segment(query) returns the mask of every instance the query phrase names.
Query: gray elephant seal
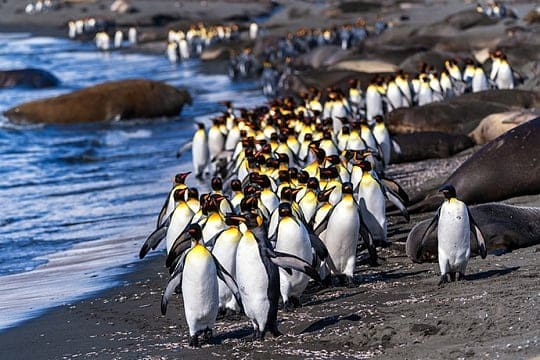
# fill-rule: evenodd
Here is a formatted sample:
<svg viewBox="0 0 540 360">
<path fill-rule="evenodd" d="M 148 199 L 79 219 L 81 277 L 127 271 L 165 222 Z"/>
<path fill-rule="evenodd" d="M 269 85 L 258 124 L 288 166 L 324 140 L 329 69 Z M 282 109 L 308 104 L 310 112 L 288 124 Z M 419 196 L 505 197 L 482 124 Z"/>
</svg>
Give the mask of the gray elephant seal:
<svg viewBox="0 0 540 360">
<path fill-rule="evenodd" d="M 481 92 L 465 94 L 447 101 L 431 103 L 423 106 L 396 109 L 387 115 L 387 125 L 390 133 L 406 133 L 422 131 L 439 131 L 458 134 L 467 134 L 475 129 L 483 118 L 491 114 L 508 111 L 514 108 L 532 108 L 540 106 L 540 94 L 534 91 L 516 90 L 490 90 Z"/>
<path fill-rule="evenodd" d="M 455 187 L 458 197 L 467 204 L 478 204 L 502 200 L 517 196 L 539 194 L 540 190 L 540 132 L 540 118 L 536 118 L 518 126 L 485 145 L 461 165 L 443 184 L 450 184 Z M 409 208 L 409 212 L 422 212 L 436 209 L 443 201 L 442 195 L 437 193 L 429 195 L 423 200 Z"/>
<path fill-rule="evenodd" d="M 178 115 L 185 103 L 191 104 L 192 100 L 190 94 L 185 90 L 176 88 L 161 82 L 142 79 L 136 79 L 103 83 L 67 94 L 51 98 L 27 102 L 14 107 L 3 113 L 11 121 L 17 123 L 37 123 L 62 124 L 131 119 L 138 118 L 150 118 L 172 116 Z"/>
<path fill-rule="evenodd" d="M 490 203 L 469 207 L 472 215 L 484 235 L 488 252 L 498 254 L 511 251 L 516 249 L 540 244 L 540 207 L 524 207 L 502 204 Z M 407 256 L 415 263 L 437 260 L 437 231 L 431 232 L 418 255 L 418 251 L 422 238 L 431 219 L 427 219 L 414 226 L 407 237 L 406 248 Z M 476 242 L 471 242 L 471 254 L 477 255 L 478 251 Z"/>
<path fill-rule="evenodd" d="M 37 89 L 57 86 L 61 82 L 51 73 L 44 70 L 32 68 L 26 68 L 28 69 L 23 69 L 0 71 L 0 88 L 22 87 L 25 88 L 33 88 Z"/>
<path fill-rule="evenodd" d="M 398 149 L 393 150 L 391 156 L 391 163 L 397 163 L 418 161 L 427 159 L 438 158 L 445 158 L 460 152 L 475 145 L 474 143 L 468 136 L 457 134 L 451 134 L 440 132 L 417 132 L 409 134 L 399 134 L 391 137 L 393 141 L 397 144 Z"/>
</svg>

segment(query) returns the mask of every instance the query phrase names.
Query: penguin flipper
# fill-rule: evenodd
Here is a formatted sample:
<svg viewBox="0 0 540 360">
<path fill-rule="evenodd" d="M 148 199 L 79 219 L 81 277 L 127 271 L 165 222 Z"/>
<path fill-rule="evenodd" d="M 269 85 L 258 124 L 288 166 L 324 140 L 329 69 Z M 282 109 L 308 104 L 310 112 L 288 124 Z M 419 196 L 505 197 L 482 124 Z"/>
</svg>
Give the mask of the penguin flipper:
<svg viewBox="0 0 540 360">
<path fill-rule="evenodd" d="M 294 255 L 272 250 L 268 248 L 265 249 L 266 254 L 272 263 L 279 267 L 285 269 L 289 274 L 291 269 L 299 271 L 304 273 L 316 281 L 321 283 L 321 279 L 317 271 L 313 268 L 311 264 L 300 258 Z"/>
<path fill-rule="evenodd" d="M 315 251 L 316 257 L 314 260 L 319 259 L 326 262 L 332 272 L 339 273 L 332 259 L 326 246 L 320 239 L 316 234 L 310 233 L 310 240 L 313 250 Z"/>
<path fill-rule="evenodd" d="M 175 241 L 168 254 L 167 253 L 166 264 L 165 262 L 166 267 L 171 268 L 175 264 L 175 260 L 183 254 L 191 246 L 189 237 L 187 236 L 188 232 L 183 232 Z"/>
<path fill-rule="evenodd" d="M 175 270 L 169 279 L 168 283 L 162 296 L 161 303 L 161 311 L 162 315 L 165 315 L 170 297 L 175 292 L 177 288 L 181 286 L 185 258 L 188 252 L 184 252 L 181 257 L 177 265 Z"/>
<path fill-rule="evenodd" d="M 176 153 L 176 157 L 179 158 L 184 154 L 182 153 L 184 153 L 192 148 L 193 143 L 190 139 L 190 141 L 188 141 L 179 147 L 179 148 Z"/>
<path fill-rule="evenodd" d="M 394 193 L 394 195 L 398 196 L 404 204 L 408 204 L 410 200 L 408 195 L 404 189 L 403 189 L 399 183 L 392 179 L 385 177 L 381 179 L 382 181 L 385 186 L 385 188 Z"/>
<path fill-rule="evenodd" d="M 394 152 L 399 155 L 403 153 L 402 152 L 400 145 L 393 139 L 391 141 L 391 147 Z"/>
<path fill-rule="evenodd" d="M 216 257 L 212 254 L 213 259 L 216 267 L 217 273 L 218 278 L 222 280 L 231 291 L 233 294 L 239 306 L 243 311 L 243 305 L 237 283 L 230 273 L 220 264 Z"/>
<path fill-rule="evenodd" d="M 472 216 L 471 212 L 470 211 L 467 206 L 467 209 L 471 231 L 474 235 L 477 241 L 480 252 L 481 258 L 485 259 L 487 255 L 487 250 L 485 242 L 485 238 L 481 230 Z"/>
<path fill-rule="evenodd" d="M 151 249 L 155 249 L 159 244 L 163 238 L 165 238 L 168 229 L 169 221 L 169 217 L 164 223 L 150 234 L 141 248 L 139 254 L 140 259 L 143 259 Z"/>
<path fill-rule="evenodd" d="M 361 221 L 360 231 L 360 235 L 368 251 L 369 255 L 369 262 L 371 266 L 376 266 L 378 265 L 377 261 L 378 257 L 376 249 L 374 244 L 373 237 L 373 236 L 370 230 L 362 219 L 362 217 L 360 217 Z"/>
<path fill-rule="evenodd" d="M 318 236 L 322 235 L 321 234 L 327 227 L 328 222 L 335 207 L 333 207 L 326 215 L 325 217 L 314 230 L 314 234 Z"/>
<path fill-rule="evenodd" d="M 389 188 L 385 187 L 385 193 L 388 199 L 396 206 L 407 221 L 408 222 L 410 221 L 410 217 L 409 215 L 406 207 L 402 201 L 399 196 L 389 189 Z"/>
<path fill-rule="evenodd" d="M 438 221 L 440 214 L 440 206 L 436 214 L 431 221 L 427 227 L 421 239 L 420 244 L 417 250 L 416 257 L 416 259 L 420 259 L 423 249 L 425 243 L 429 234 L 430 233 L 434 230 L 438 223 Z"/>
<path fill-rule="evenodd" d="M 156 229 L 160 227 L 162 225 L 164 216 L 166 215 L 166 213 L 170 197 L 171 197 L 171 194 L 174 190 L 174 186 L 169 192 L 161 209 L 158 215 L 156 226 Z"/>
</svg>

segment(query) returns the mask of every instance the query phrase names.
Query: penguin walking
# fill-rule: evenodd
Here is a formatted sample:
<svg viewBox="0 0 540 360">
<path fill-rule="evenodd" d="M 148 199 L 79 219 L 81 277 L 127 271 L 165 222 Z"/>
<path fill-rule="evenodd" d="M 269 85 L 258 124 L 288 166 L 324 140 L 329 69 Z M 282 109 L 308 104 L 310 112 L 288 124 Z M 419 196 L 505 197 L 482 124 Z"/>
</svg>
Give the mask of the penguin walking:
<svg viewBox="0 0 540 360">
<path fill-rule="evenodd" d="M 365 160 L 360 162 L 360 166 L 362 169 L 362 177 L 357 188 L 359 208 L 362 219 L 370 230 L 374 240 L 380 243 L 386 243 L 387 237 L 387 229 L 386 206 L 383 186 L 378 179 L 373 173 L 371 163 Z"/>
<path fill-rule="evenodd" d="M 192 245 L 190 249 L 184 253 L 169 281 L 162 297 L 161 312 L 165 315 L 170 297 L 180 285 L 181 286 L 186 320 L 189 328 L 189 345 L 193 347 L 199 347 L 198 337 L 202 334 L 207 340 L 211 340 L 213 326 L 218 313 L 219 300 L 218 293 L 218 277 L 227 284 L 235 295 L 239 304 L 241 303 L 237 284 L 232 277 L 201 242 L 202 232 L 199 224 L 191 224 L 188 230 Z"/>
<path fill-rule="evenodd" d="M 259 215 L 250 211 L 243 215 L 231 215 L 236 219 L 245 223 L 246 227 L 243 231 L 243 235 L 238 245 L 236 257 L 236 272 L 235 277 L 238 285 L 245 314 L 251 320 L 254 331 L 253 339 L 262 339 L 268 330 L 275 336 L 281 335 L 277 326 L 277 310 L 280 293 L 279 273 L 278 266 L 288 270 L 292 274 L 291 269 L 301 271 L 320 281 L 318 275 L 310 265 L 298 257 L 272 250 L 262 219 Z M 257 202 L 253 201 L 255 207 Z"/>
<path fill-rule="evenodd" d="M 236 255 L 238 244 L 242 236 L 242 234 L 239 229 L 240 221 L 230 218 L 226 218 L 226 223 L 229 227 L 216 235 L 215 243 L 212 249 L 212 253 L 222 266 L 231 274 L 235 274 L 236 270 Z M 225 282 L 220 279 L 218 282 L 219 304 L 219 308 L 222 310 L 240 311 L 240 306 L 233 294 Z"/>
<path fill-rule="evenodd" d="M 197 179 L 203 179 L 204 171 L 207 166 L 209 155 L 208 140 L 204 124 L 202 123 L 198 123 L 198 129 L 195 133 L 193 137 L 192 146 L 192 155 L 193 167 L 195 170 Z"/>
<path fill-rule="evenodd" d="M 310 236 L 305 225 L 294 217 L 290 203 L 285 202 L 280 204 L 278 209 L 280 218 L 275 235 L 275 250 L 289 254 L 295 255 L 308 263 L 312 263 L 313 257 L 310 240 Z M 281 296 L 286 310 L 290 309 L 293 306 L 300 306 L 300 302 L 299 298 L 307 286 L 309 279 L 307 275 L 299 271 L 294 270 L 289 274 L 283 269 L 279 269 L 280 289 Z"/>
<path fill-rule="evenodd" d="M 472 217 L 470 212 L 466 204 L 456 198 L 456 193 L 455 188 L 451 185 L 445 185 L 438 191 L 443 193 L 445 200 L 438 210 L 436 215 L 427 227 L 422 239 L 418 252 L 420 255 L 427 235 L 437 227 L 438 251 L 438 258 L 441 275 L 439 285 L 447 283 L 449 275 L 451 281 L 463 279 L 470 255 L 471 240 L 470 239 L 472 233 L 476 239 L 481 257 L 485 259 L 487 252 L 484 237 L 480 229 Z"/>
</svg>

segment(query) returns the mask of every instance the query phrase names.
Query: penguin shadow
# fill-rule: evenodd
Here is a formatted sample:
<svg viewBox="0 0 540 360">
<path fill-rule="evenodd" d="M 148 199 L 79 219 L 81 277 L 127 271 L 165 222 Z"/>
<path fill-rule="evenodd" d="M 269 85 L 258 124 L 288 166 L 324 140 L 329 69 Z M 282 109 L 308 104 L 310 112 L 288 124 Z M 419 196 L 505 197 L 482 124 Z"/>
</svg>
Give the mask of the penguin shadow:
<svg viewBox="0 0 540 360">
<path fill-rule="evenodd" d="M 214 336 L 211 343 L 214 345 L 222 345 L 226 339 L 228 342 L 232 339 L 241 340 L 247 338 L 251 339 L 251 337 L 253 334 L 253 328 L 247 326 L 242 328 L 226 332 L 219 332 L 219 334 Z"/>
<path fill-rule="evenodd" d="M 509 274 L 521 268 L 518 266 L 514 266 L 516 267 L 511 267 L 503 269 L 491 270 L 484 271 L 479 273 L 469 274 L 465 276 L 465 280 L 470 281 L 485 279 L 495 276 L 500 276 Z"/>
<path fill-rule="evenodd" d="M 349 314 L 347 315 L 337 315 L 329 316 L 314 322 L 304 329 L 296 333 L 299 334 L 304 334 L 318 331 L 328 327 L 336 324 L 342 321 L 346 321 L 355 322 L 359 321 L 363 318 L 357 314 Z"/>
<path fill-rule="evenodd" d="M 406 271 L 402 272 L 398 272 L 398 269 L 389 269 L 391 270 L 382 271 L 370 274 L 362 275 L 355 276 L 355 283 L 359 285 L 372 282 L 390 280 L 396 280 L 401 279 L 407 277 L 415 276 L 420 274 L 429 272 L 429 270 Z"/>
</svg>

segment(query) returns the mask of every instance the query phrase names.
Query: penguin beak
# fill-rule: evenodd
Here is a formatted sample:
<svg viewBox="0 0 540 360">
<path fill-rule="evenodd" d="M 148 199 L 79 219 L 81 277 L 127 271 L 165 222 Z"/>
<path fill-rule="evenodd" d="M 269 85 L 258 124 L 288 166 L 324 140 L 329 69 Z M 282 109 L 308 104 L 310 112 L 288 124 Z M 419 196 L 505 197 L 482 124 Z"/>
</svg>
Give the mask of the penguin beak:
<svg viewBox="0 0 540 360">
<path fill-rule="evenodd" d="M 226 217 L 232 220 L 234 220 L 245 223 L 247 220 L 245 216 L 241 215 L 233 214 L 235 215 L 227 215 Z"/>
</svg>

